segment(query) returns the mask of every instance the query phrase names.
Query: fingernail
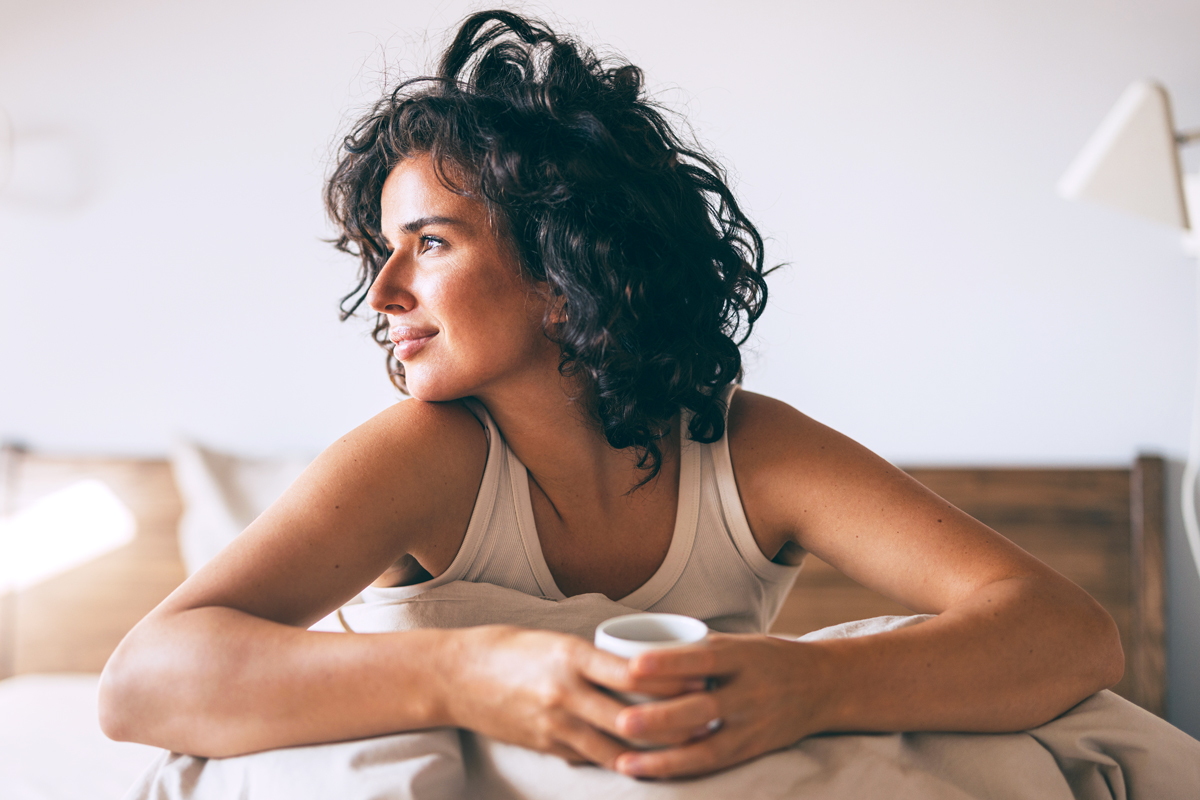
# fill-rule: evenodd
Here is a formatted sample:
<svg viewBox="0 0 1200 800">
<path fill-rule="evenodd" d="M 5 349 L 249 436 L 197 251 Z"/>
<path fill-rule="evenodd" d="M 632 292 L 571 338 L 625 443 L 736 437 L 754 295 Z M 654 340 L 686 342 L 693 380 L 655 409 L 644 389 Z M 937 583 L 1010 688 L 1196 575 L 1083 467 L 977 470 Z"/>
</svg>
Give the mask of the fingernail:
<svg viewBox="0 0 1200 800">
<path fill-rule="evenodd" d="M 643 762 L 637 757 L 623 758 L 619 766 L 622 773 L 630 775 L 636 775 L 641 773 L 643 766 Z"/>
<path fill-rule="evenodd" d="M 692 692 L 703 691 L 707 689 L 708 683 L 706 679 L 697 679 L 688 681 L 685 685 L 685 690 Z"/>
<path fill-rule="evenodd" d="M 644 721 L 638 714 L 629 714 L 624 717 L 623 727 L 627 733 L 634 734 L 642 732 L 645 726 Z"/>
</svg>

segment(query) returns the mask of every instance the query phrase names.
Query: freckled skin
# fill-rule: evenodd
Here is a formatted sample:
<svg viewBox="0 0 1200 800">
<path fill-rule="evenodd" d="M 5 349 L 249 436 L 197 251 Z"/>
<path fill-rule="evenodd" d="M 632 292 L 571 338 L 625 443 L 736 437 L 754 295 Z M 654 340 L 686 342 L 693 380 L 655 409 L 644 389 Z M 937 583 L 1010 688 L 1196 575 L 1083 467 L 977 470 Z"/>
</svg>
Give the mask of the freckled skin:
<svg viewBox="0 0 1200 800">
<path fill-rule="evenodd" d="M 413 157 L 399 164 L 385 181 L 381 201 L 381 230 L 394 250 L 369 291 L 368 304 L 388 317 L 390 324 L 437 332 L 417 354 L 403 362 L 408 390 L 413 397 L 427 401 L 445 401 L 486 393 L 497 382 L 511 383 L 552 363 L 557 370 L 558 349 L 541 332 L 546 303 L 536 287 L 524 280 L 514 258 L 492 232 L 482 203 L 447 190 L 438 180 L 429 157 Z M 414 222 L 434 220 L 413 229 Z"/>
</svg>

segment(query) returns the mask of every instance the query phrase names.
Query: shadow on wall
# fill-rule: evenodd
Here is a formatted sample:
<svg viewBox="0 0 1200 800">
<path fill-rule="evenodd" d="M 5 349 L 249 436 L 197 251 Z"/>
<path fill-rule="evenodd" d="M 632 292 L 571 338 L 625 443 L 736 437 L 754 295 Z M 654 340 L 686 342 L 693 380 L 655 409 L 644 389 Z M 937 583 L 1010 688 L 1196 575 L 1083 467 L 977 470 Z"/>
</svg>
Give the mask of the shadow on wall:
<svg viewBox="0 0 1200 800">
<path fill-rule="evenodd" d="M 1194 737 L 1200 738 L 1200 579 L 1185 535 L 1182 514 L 1180 509 L 1181 487 L 1184 465 L 1182 461 L 1168 460 L 1166 468 L 1167 487 L 1166 542 L 1166 582 L 1167 720 Z"/>
</svg>

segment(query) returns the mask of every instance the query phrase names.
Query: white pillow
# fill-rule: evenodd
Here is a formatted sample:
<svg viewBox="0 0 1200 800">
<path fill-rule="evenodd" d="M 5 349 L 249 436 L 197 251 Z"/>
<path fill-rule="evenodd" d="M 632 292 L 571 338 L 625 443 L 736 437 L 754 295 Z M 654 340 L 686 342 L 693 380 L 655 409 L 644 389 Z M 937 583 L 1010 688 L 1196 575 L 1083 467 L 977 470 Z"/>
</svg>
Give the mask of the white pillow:
<svg viewBox="0 0 1200 800">
<path fill-rule="evenodd" d="M 312 460 L 308 457 L 262 458 L 245 458 L 212 450 L 183 439 L 176 439 L 171 452 L 171 467 L 185 507 L 178 532 L 182 559 L 189 575 L 195 572 L 227 545 L 284 492 Z"/>
</svg>

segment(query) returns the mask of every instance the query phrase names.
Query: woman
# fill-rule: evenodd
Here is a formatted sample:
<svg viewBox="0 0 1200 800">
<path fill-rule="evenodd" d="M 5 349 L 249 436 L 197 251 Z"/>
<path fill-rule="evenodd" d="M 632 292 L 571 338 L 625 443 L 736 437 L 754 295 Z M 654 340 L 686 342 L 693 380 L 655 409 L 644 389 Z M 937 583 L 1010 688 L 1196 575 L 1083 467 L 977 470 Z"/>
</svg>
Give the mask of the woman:
<svg viewBox="0 0 1200 800">
<path fill-rule="evenodd" d="M 511 13 L 486 12 L 467 18 L 433 78 L 408 81 L 379 103 L 350 136 L 327 190 L 327 204 L 342 232 L 337 247 L 362 257 L 361 281 L 346 312 L 364 300 L 380 317 L 375 331 L 397 385 L 412 395 L 335 443 L 235 543 L 178 589 L 130 633 L 105 669 L 101 699 L 102 724 L 109 735 L 209 757 L 449 724 L 636 776 L 693 776 L 735 764 L 821 731 L 1018 730 L 1045 722 L 1121 677 L 1123 659 L 1114 622 L 1086 593 L 863 448 L 776 400 L 734 389 L 742 368 L 737 348 L 766 303 L 761 240 L 710 159 L 684 145 L 642 93 L 640 72 L 630 64 L 605 64 L 580 45 Z M 693 613 L 719 631 L 706 644 L 624 660 L 572 636 L 500 626 L 359 636 L 305 630 L 373 581 L 389 586 L 452 579 L 488 581 L 554 597 L 597 591 L 634 607 Z M 799 644 L 763 635 L 806 552 L 813 552 L 858 581 L 936 619 L 913 627 L 861 639 Z M 604 689 L 662 695 L 665 700 L 627 709 Z M 630 751 L 630 738 L 666 746 L 651 752 Z"/>
</svg>

